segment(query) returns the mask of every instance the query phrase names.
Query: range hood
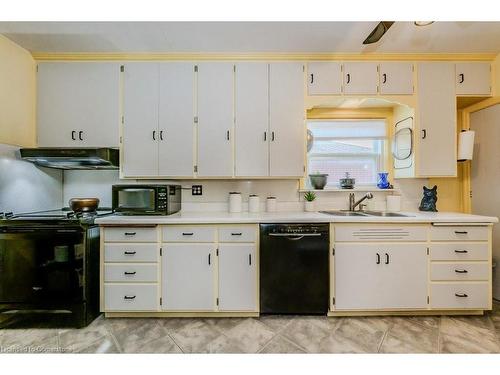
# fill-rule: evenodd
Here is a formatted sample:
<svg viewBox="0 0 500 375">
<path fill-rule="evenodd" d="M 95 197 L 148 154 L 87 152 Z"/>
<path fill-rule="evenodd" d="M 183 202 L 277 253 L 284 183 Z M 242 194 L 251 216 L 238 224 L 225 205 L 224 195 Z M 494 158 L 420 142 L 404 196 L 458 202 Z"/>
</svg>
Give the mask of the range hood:
<svg viewBox="0 0 500 375">
<path fill-rule="evenodd" d="M 97 170 L 101 169 L 110 170 L 114 170 L 119 168 L 119 150 L 111 148 L 21 148 L 20 153 L 22 159 L 44 167 L 69 170 Z"/>
</svg>

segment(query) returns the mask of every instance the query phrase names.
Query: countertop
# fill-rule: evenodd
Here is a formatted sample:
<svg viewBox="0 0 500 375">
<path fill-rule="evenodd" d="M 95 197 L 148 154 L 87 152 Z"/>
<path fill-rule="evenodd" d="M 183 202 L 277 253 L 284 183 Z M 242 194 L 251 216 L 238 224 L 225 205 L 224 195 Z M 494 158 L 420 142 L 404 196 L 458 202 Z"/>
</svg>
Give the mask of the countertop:
<svg viewBox="0 0 500 375">
<path fill-rule="evenodd" d="M 220 223 L 224 224 L 249 223 L 315 223 L 319 222 L 350 223 L 366 222 L 375 223 L 498 223 L 498 217 L 491 217 L 449 212 L 400 212 L 412 216 L 404 217 L 346 216 L 334 216 L 317 212 L 289 212 L 285 211 L 271 213 L 266 212 L 256 213 L 251 213 L 245 212 L 239 213 L 217 212 L 181 212 L 167 216 L 138 216 L 112 215 L 103 217 L 96 219 L 96 223 L 102 225 L 131 225 L 164 224 L 213 224 Z"/>
</svg>

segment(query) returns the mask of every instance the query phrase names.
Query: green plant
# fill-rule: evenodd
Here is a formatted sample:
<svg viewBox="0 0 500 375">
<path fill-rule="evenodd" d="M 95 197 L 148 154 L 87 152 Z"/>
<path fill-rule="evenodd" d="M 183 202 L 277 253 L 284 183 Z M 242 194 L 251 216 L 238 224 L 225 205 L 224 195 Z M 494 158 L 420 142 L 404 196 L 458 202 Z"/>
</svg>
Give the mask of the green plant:
<svg viewBox="0 0 500 375">
<path fill-rule="evenodd" d="M 310 191 L 309 191 L 304 194 L 304 199 L 309 202 L 311 202 L 315 200 L 316 199 L 316 195 L 314 192 Z"/>
</svg>

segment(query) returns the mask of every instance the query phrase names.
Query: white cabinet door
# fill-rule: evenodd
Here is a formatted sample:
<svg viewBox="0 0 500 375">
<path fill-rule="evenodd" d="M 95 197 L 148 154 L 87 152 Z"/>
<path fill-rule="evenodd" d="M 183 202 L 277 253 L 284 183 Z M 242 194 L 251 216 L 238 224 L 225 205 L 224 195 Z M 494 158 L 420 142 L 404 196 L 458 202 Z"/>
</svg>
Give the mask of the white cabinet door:
<svg viewBox="0 0 500 375">
<path fill-rule="evenodd" d="M 474 62 L 469 62 L 465 63 L 456 63 L 456 95 L 472 95 L 487 96 L 491 95 L 491 67 L 490 63 Z"/>
<path fill-rule="evenodd" d="M 420 131 L 416 136 L 417 147 L 416 151 L 417 163 L 417 174 L 421 177 L 450 176 L 456 176 L 457 168 L 456 143 L 456 108 L 455 85 L 455 71 L 453 63 L 431 62 L 433 63 L 420 63 L 418 67 L 418 106 L 417 119 Z"/>
<path fill-rule="evenodd" d="M 120 65 L 115 63 L 39 63 L 38 68 L 37 79 L 37 123 L 38 147 L 119 147 L 119 123 L 120 119 L 119 108 L 119 85 Z"/>
<path fill-rule="evenodd" d="M 380 93 L 387 95 L 411 95 L 414 93 L 413 76 L 413 63 L 395 62 L 385 62 L 379 64 L 380 78 Z"/>
<path fill-rule="evenodd" d="M 234 118 L 233 110 L 234 98 L 233 92 L 234 78 L 234 64 L 218 62 L 214 63 L 203 63 L 198 65 L 198 90 L 197 94 L 198 100 L 198 177 L 231 177 L 233 173 L 233 161 L 232 146 Z"/>
<path fill-rule="evenodd" d="M 159 176 L 192 177 L 194 164 L 194 80 L 194 63 L 174 62 L 160 64 L 159 103 Z"/>
<path fill-rule="evenodd" d="M 123 75 L 123 108 L 124 120 L 122 136 L 122 169 L 124 177 L 145 177 L 158 175 L 158 141 L 159 137 L 158 124 L 159 78 L 159 63 L 130 63 L 125 65 Z"/>
<path fill-rule="evenodd" d="M 188 244 L 163 244 L 162 269 L 162 296 L 163 302 L 162 309 L 167 310 L 196 311 L 213 311 L 215 308 L 215 292 L 214 274 L 216 266 L 215 261 L 215 244 Z"/>
<path fill-rule="evenodd" d="M 312 62 L 307 65 L 308 72 L 307 73 L 308 95 L 337 95 L 342 93 L 342 80 L 341 63 L 335 62 Z"/>
<path fill-rule="evenodd" d="M 348 62 L 343 64 L 344 78 L 344 94 L 377 94 L 378 88 L 378 63 L 358 62 Z"/>
<path fill-rule="evenodd" d="M 396 309 L 425 308 L 427 303 L 427 267 L 426 248 L 425 244 L 379 244 L 375 245 L 342 243 L 335 246 L 335 308 L 340 310 L 371 309 Z"/>
<path fill-rule="evenodd" d="M 257 294 L 256 251 L 255 244 L 220 244 L 219 249 L 219 310 L 224 311 L 257 311 Z"/>
<path fill-rule="evenodd" d="M 268 64 L 262 63 L 240 63 L 236 64 L 235 81 L 235 176 L 269 176 L 269 97 Z"/>
<path fill-rule="evenodd" d="M 304 102 L 304 80 L 303 65 L 299 63 L 271 63 L 269 81 L 270 93 L 270 176 L 277 177 L 302 177 L 304 173 L 305 143 Z"/>
</svg>

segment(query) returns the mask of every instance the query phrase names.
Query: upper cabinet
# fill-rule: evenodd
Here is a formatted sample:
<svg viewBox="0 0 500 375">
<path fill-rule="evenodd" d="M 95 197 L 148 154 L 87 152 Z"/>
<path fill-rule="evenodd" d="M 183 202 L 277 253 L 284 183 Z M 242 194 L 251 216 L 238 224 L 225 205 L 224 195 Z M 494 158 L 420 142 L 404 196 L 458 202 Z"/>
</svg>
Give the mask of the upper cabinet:
<svg viewBox="0 0 500 375">
<path fill-rule="evenodd" d="M 385 95 L 412 95 L 414 92 L 413 77 L 414 67 L 412 63 L 396 62 L 384 62 L 379 64 L 380 88 L 380 94 Z"/>
<path fill-rule="evenodd" d="M 474 62 L 466 62 L 464 63 L 458 63 L 455 65 L 456 71 L 456 95 L 459 96 L 465 95 L 476 96 L 487 96 L 491 95 L 491 67 L 490 63 Z"/>
<path fill-rule="evenodd" d="M 312 62 L 307 64 L 307 75 L 308 95 L 339 95 L 342 91 L 342 64 L 339 62 Z"/>
<path fill-rule="evenodd" d="M 234 102 L 234 65 L 230 63 L 211 62 L 198 64 L 198 83 L 197 92 L 198 114 L 198 177 L 233 177 L 233 157 L 232 153 L 234 116 L 233 110 Z"/>
<path fill-rule="evenodd" d="M 83 63 L 66 62 L 62 63 L 42 63 L 38 64 L 37 83 L 37 130 L 39 147 L 119 147 L 119 126 L 120 116 L 119 105 L 120 87 L 119 83 L 120 71 L 120 65 L 115 63 Z"/>
<path fill-rule="evenodd" d="M 456 109 L 455 86 L 455 67 L 453 63 L 435 62 L 418 64 L 418 101 L 417 122 L 420 133 L 416 135 L 417 149 L 417 176 L 422 177 L 429 177 L 456 176 L 457 171 L 456 142 Z"/>
<path fill-rule="evenodd" d="M 356 94 L 354 95 L 363 94 L 377 94 L 378 90 L 378 84 L 379 80 L 378 73 L 378 63 L 374 62 L 346 62 L 343 66 L 343 72 L 344 94 Z"/>
</svg>

